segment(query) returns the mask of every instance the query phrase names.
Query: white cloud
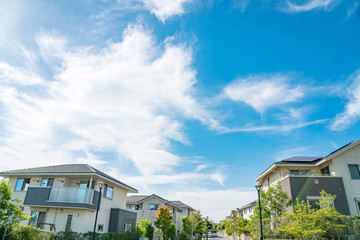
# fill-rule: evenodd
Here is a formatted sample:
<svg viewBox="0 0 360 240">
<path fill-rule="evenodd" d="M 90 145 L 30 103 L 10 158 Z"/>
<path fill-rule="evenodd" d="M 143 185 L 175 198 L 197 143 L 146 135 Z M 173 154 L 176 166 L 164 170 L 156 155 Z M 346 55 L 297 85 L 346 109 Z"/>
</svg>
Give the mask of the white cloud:
<svg viewBox="0 0 360 240">
<path fill-rule="evenodd" d="M 196 182 L 200 184 L 201 183 L 207 182 L 210 180 L 213 182 L 220 183 L 218 184 L 223 185 L 225 178 L 222 172 L 205 173 L 195 173 L 191 172 L 179 173 L 174 173 L 170 175 L 158 174 L 138 176 L 134 176 L 118 175 L 115 170 L 113 175 L 118 176 L 126 182 L 132 183 L 137 186 L 141 186 L 144 188 L 148 188 L 149 185 L 175 184 L 187 185 L 191 185 Z"/>
<path fill-rule="evenodd" d="M 352 6 L 347 9 L 347 18 L 349 18 L 358 10 L 360 5 L 360 1 L 358 0 L 356 1 L 354 1 L 352 5 Z"/>
<path fill-rule="evenodd" d="M 12 66 L 4 62 L 0 62 L 0 83 L 16 84 L 25 85 L 37 85 L 45 82 L 44 81 L 44 80 L 40 77 L 35 74 L 31 71 L 23 68 L 15 67 Z"/>
<path fill-rule="evenodd" d="M 316 9 L 322 9 L 326 11 L 329 11 L 331 8 L 332 7 L 341 1 L 342 0 L 309 0 L 302 4 L 297 4 L 291 1 L 287 0 L 285 5 L 284 7 L 279 10 L 281 10 L 285 12 L 290 12 L 294 13 L 310 11 Z"/>
<path fill-rule="evenodd" d="M 179 192 L 168 193 L 164 198 L 171 200 L 179 200 L 191 206 L 196 209 L 200 209 L 203 216 L 209 216 L 210 219 L 218 222 L 222 220 L 227 216 L 230 215 L 230 211 L 240 207 L 253 201 L 257 199 L 257 194 L 255 188 L 253 189 L 239 189 L 217 190 L 213 190 L 195 189 L 191 191 Z"/>
<path fill-rule="evenodd" d="M 122 42 L 109 43 L 105 48 L 82 47 L 74 48 L 66 47 L 66 40 L 62 38 L 58 39 L 52 35 L 41 34 L 37 39 L 43 57 L 51 67 L 52 59 L 48 56 L 55 56 L 61 60 L 61 68 L 55 66 L 57 74 L 52 77 L 53 81 L 42 84 L 42 90 L 37 95 L 33 88 L 17 88 L 0 84 L 0 101 L 4 110 L 1 114 L 1 123 L 5 131 L 2 136 L 0 158 L 8 160 L 0 163 L 0 169 L 47 165 L 77 161 L 84 162 L 84 158 L 94 163 L 100 162 L 95 155 L 88 155 L 93 151 L 112 151 L 117 153 L 120 159 L 131 160 L 142 175 L 151 175 L 158 172 L 169 173 L 181 162 L 181 157 L 172 152 L 171 142 L 176 141 L 184 143 L 188 141 L 182 130 L 182 119 L 196 119 L 216 130 L 219 125 L 196 99 L 194 95 L 195 72 L 191 67 L 192 59 L 191 50 L 168 44 L 162 50 L 154 41 L 151 34 L 138 26 L 130 26 L 124 33 Z M 17 76 L 16 81 L 29 82 L 28 75 L 35 79 L 41 79 L 34 73 L 24 75 L 22 70 L 3 65 L 14 70 L 13 76 Z M 85 157 L 74 158 L 72 154 L 75 150 L 84 152 Z M 13 166 L 7 163 L 14 162 Z"/>
<path fill-rule="evenodd" d="M 235 9 L 239 9 L 242 12 L 244 12 L 248 6 L 250 2 L 250 0 L 235 0 L 234 2 L 233 0 L 233 5 L 231 6 Z"/>
<path fill-rule="evenodd" d="M 302 122 L 286 124 L 276 125 L 255 126 L 250 126 L 252 125 L 247 126 L 228 129 L 227 132 L 256 132 L 265 131 L 284 132 L 288 132 L 296 129 L 301 128 L 312 125 L 321 124 L 328 122 L 328 119 L 321 119 L 317 120 L 308 122 Z"/>
<path fill-rule="evenodd" d="M 175 15 L 179 15 L 184 13 L 184 5 L 193 1 L 191 0 L 142 0 L 138 0 L 142 2 L 143 2 L 144 5 L 146 9 L 147 9 L 154 14 L 161 20 L 165 23 L 165 20 Z"/>
<path fill-rule="evenodd" d="M 281 105 L 286 103 L 295 102 L 301 99 L 304 95 L 303 88 L 300 86 L 292 87 L 286 82 L 290 79 L 288 76 L 281 74 L 276 74 L 272 75 L 258 75 L 252 76 L 245 78 L 241 78 L 231 83 L 224 88 L 224 95 L 234 101 L 238 101 L 243 102 L 249 105 L 257 111 L 261 113 L 267 109 L 276 106 Z"/>
<path fill-rule="evenodd" d="M 353 74 L 353 75 L 348 79 L 352 81 L 352 83 L 347 90 L 346 99 L 347 97 L 348 101 L 343 112 L 337 115 L 334 121 L 331 125 L 331 129 L 333 130 L 340 131 L 345 129 L 349 127 L 354 123 L 360 119 L 360 70 L 359 70 Z"/>
</svg>

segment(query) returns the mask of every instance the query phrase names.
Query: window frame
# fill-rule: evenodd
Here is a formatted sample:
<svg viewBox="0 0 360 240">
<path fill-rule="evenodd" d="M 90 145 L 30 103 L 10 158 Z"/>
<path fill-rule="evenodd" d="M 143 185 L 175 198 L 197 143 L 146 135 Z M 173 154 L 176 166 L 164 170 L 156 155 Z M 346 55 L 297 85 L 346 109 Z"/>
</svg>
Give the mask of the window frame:
<svg viewBox="0 0 360 240">
<path fill-rule="evenodd" d="M 106 184 L 104 184 L 104 188 L 103 197 L 107 199 L 111 200 L 113 199 L 114 191 L 114 187 L 110 186 Z M 109 193 L 108 189 L 112 189 L 111 196 L 112 197 L 108 196 L 108 191 Z"/>
<path fill-rule="evenodd" d="M 317 202 L 321 203 L 318 201 L 322 199 L 322 197 L 320 196 L 308 196 L 307 195 L 306 200 L 308 207 L 309 205 L 310 200 L 312 202 Z M 335 203 L 333 199 L 332 204 L 332 206 L 335 207 Z M 320 204 L 319 205 L 319 209 L 320 209 L 322 208 Z"/>
<path fill-rule="evenodd" d="M 352 180 L 360 180 L 360 164 L 348 164 L 348 168 L 351 181 Z M 350 170 L 350 166 L 354 166 L 358 168 L 357 169 L 358 176 L 354 178 L 353 177 L 352 171 Z"/>
<path fill-rule="evenodd" d="M 14 191 L 18 192 L 23 191 L 27 191 L 27 190 L 30 185 L 30 183 L 31 179 L 29 178 L 17 178 L 17 180 L 15 186 Z M 19 183 L 19 180 L 22 180 L 20 191 L 18 188 L 19 185 L 20 187 Z"/>
<path fill-rule="evenodd" d="M 149 204 L 149 210 L 154 211 L 158 210 L 159 206 L 158 204 Z M 151 206 L 156 206 L 156 208 L 154 209 L 151 208 Z"/>
<path fill-rule="evenodd" d="M 360 214 L 360 198 L 355 198 L 355 202 L 358 212 L 359 216 Z"/>
</svg>

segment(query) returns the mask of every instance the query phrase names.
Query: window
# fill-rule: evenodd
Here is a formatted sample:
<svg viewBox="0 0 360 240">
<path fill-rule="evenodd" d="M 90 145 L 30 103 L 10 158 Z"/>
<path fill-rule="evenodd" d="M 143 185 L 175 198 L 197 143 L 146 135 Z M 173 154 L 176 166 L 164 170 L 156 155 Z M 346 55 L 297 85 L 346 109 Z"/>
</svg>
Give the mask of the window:
<svg viewBox="0 0 360 240">
<path fill-rule="evenodd" d="M 98 227 L 98 231 L 102 232 L 103 231 L 103 227 L 104 225 L 103 224 L 99 224 Z"/>
<path fill-rule="evenodd" d="M 320 209 L 319 200 L 307 200 L 309 206 L 310 206 L 315 209 L 319 210 Z"/>
<path fill-rule="evenodd" d="M 360 199 L 357 199 L 355 200 L 357 205 L 359 214 L 360 214 Z"/>
<path fill-rule="evenodd" d="M 131 231 L 131 226 L 132 228 L 131 224 L 124 224 L 124 232 Z"/>
<path fill-rule="evenodd" d="M 67 214 L 67 218 L 65 227 L 65 231 L 71 231 L 72 229 L 72 221 L 73 215 L 69 214 L 68 216 Z"/>
<path fill-rule="evenodd" d="M 31 214 L 31 219 L 30 217 L 29 222 L 28 224 L 34 227 L 39 227 L 39 224 L 42 229 L 42 223 L 46 222 L 45 221 L 46 212 L 42 212 L 32 211 Z"/>
<path fill-rule="evenodd" d="M 149 210 L 157 210 L 158 209 L 158 205 L 149 205 Z"/>
<path fill-rule="evenodd" d="M 360 172 L 359 165 L 355 164 L 350 164 L 348 165 L 350 173 L 352 179 L 360 179 Z"/>
<path fill-rule="evenodd" d="M 330 175 L 330 173 L 329 166 L 327 166 L 321 169 L 321 174 L 324 175 Z"/>
<path fill-rule="evenodd" d="M 15 191 L 26 191 L 30 183 L 30 178 L 18 178 L 17 181 L 15 188 Z"/>
<path fill-rule="evenodd" d="M 109 199 L 112 199 L 113 197 L 114 188 L 109 186 L 106 184 L 104 186 L 104 191 L 103 196 Z"/>
<path fill-rule="evenodd" d="M 310 171 L 308 170 L 290 170 L 290 175 L 295 175 L 308 176 L 310 175 Z"/>
<path fill-rule="evenodd" d="M 138 205 L 131 205 L 130 204 L 129 209 L 134 210 L 139 210 L 140 208 L 140 206 Z"/>
<path fill-rule="evenodd" d="M 320 209 L 321 207 L 319 200 L 321 199 L 321 196 L 307 196 L 307 204 L 313 208 L 316 209 Z M 334 207 L 335 206 L 333 201 L 331 205 Z"/>
<path fill-rule="evenodd" d="M 44 187 L 51 187 L 53 185 L 54 179 L 52 178 L 43 178 L 41 182 L 41 185 L 39 186 Z"/>
</svg>

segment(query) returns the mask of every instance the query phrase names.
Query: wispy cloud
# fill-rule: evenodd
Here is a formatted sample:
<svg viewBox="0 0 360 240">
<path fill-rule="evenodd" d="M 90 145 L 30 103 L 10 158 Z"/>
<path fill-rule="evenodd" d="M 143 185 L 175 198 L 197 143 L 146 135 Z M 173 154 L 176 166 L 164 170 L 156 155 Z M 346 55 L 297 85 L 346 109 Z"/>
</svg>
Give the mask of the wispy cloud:
<svg viewBox="0 0 360 240">
<path fill-rule="evenodd" d="M 224 95 L 234 101 L 243 102 L 249 105 L 261 114 L 267 109 L 287 103 L 296 102 L 300 100 L 305 95 L 303 87 L 299 85 L 297 86 L 292 86 L 288 84 L 290 77 L 286 75 L 282 74 L 261 74 L 259 75 L 255 75 L 244 78 L 240 78 L 226 86 L 224 89 Z"/>
<path fill-rule="evenodd" d="M 335 119 L 331 125 L 331 129 L 334 130 L 341 131 L 347 128 L 353 124 L 360 119 L 360 69 L 353 74 L 353 75 L 349 77 L 349 81 L 353 82 L 352 83 L 348 88 L 347 90 L 346 97 L 348 100 L 347 104 L 345 106 L 345 110 L 341 113 L 337 115 Z"/>
<path fill-rule="evenodd" d="M 45 82 L 44 81 L 41 77 L 40 77 L 32 72 L 32 71 L 22 68 L 12 66 L 4 62 L 0 62 L 0 83 L 16 84 L 25 85 L 37 85 Z"/>
<path fill-rule="evenodd" d="M 66 47 L 65 39 L 43 33 L 36 38 L 43 58 L 52 67 L 56 68 L 54 80 L 41 85 L 43 91 L 36 95 L 31 88 L 18 88 L 14 85 L 5 85 L 0 83 L 0 101 L 4 110 L 1 114 L 1 124 L 7 134 L 0 152 L 1 158 L 15 163 L 11 168 L 31 166 L 36 155 L 36 165 L 46 165 L 57 163 L 74 161 L 72 151 L 80 151 L 85 156 L 93 150 L 115 151 L 121 158 L 130 160 L 142 174 L 147 175 L 158 172 L 167 173 L 181 162 L 181 157 L 172 152 L 172 141 L 189 142 L 182 130 L 182 119 L 196 119 L 213 129 L 219 126 L 204 107 L 198 101 L 194 95 L 195 72 L 190 66 L 192 62 L 191 49 L 166 43 L 164 48 L 159 47 L 154 41 L 151 34 L 140 26 L 129 26 L 123 35 L 123 41 L 111 43 L 105 48 L 96 48 L 89 46 L 80 46 L 76 48 Z M 41 83 L 41 78 L 34 73 L 28 72 L 3 64 L 2 69 L 12 70 L 2 74 L 7 82 L 11 73 L 11 79 L 25 83 Z M 51 55 L 61 60 L 61 67 L 52 65 Z M 1 161 L 0 166 L 3 170 L 9 168 L 7 163 Z M 92 163 L 97 161 L 96 156 L 91 156 Z M 84 162 L 83 157 L 76 160 Z"/>
<path fill-rule="evenodd" d="M 328 11 L 332 9 L 332 7 L 342 1 L 340 0 L 307 0 L 300 4 L 294 3 L 293 1 L 287 0 L 284 5 L 284 6 L 279 9 L 282 11 L 292 13 L 296 13 L 310 11 L 317 9 L 321 9 L 325 11 Z"/>
<path fill-rule="evenodd" d="M 360 5 L 360 1 L 359 0 L 355 0 L 357 1 L 354 1 L 352 5 L 349 8 L 348 6 L 347 13 L 347 18 L 349 18 L 357 11 L 358 11 Z"/>
<path fill-rule="evenodd" d="M 232 6 L 233 9 L 237 9 L 241 11 L 242 12 L 244 12 L 248 6 L 250 2 L 250 0 L 234 0 Z"/>
<path fill-rule="evenodd" d="M 165 0 L 138 0 L 142 2 L 143 2 L 144 5 L 146 9 L 147 9 L 154 14 L 161 20 L 165 23 L 165 20 L 176 15 L 179 15 L 184 13 L 185 4 L 188 3 L 192 2 L 192 0 L 173 0 L 169 1 Z"/>
<path fill-rule="evenodd" d="M 321 119 L 317 120 L 308 122 L 302 122 L 287 124 L 275 125 L 255 126 L 247 126 L 229 129 L 228 128 L 228 132 L 259 132 L 266 131 L 273 132 L 271 131 L 278 132 L 288 132 L 297 129 L 306 127 L 312 125 L 323 124 L 329 121 L 327 120 L 329 119 Z"/>
</svg>

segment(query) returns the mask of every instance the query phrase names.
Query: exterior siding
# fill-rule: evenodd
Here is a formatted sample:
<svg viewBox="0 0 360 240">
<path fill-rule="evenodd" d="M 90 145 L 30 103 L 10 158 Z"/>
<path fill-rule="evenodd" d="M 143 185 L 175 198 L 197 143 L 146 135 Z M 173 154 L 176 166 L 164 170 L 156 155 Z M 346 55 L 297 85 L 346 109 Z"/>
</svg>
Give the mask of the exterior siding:
<svg viewBox="0 0 360 240">
<path fill-rule="evenodd" d="M 135 230 L 137 215 L 135 212 L 133 212 L 121 209 L 113 209 L 115 208 L 111 209 L 110 216 L 108 232 L 123 232 L 124 230 L 124 225 L 127 224 L 131 224 L 131 230 Z"/>
<path fill-rule="evenodd" d="M 308 196 L 320 196 L 319 191 L 324 190 L 331 194 L 335 194 L 336 198 L 334 204 L 337 210 L 342 214 L 349 215 L 350 213 L 346 195 L 343 181 L 341 177 L 315 177 L 289 176 L 289 181 L 282 181 L 284 188 L 288 188 L 288 183 L 290 186 L 292 199 L 297 199 L 306 201 Z M 317 184 L 314 182 L 317 180 Z"/>
</svg>

